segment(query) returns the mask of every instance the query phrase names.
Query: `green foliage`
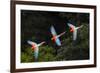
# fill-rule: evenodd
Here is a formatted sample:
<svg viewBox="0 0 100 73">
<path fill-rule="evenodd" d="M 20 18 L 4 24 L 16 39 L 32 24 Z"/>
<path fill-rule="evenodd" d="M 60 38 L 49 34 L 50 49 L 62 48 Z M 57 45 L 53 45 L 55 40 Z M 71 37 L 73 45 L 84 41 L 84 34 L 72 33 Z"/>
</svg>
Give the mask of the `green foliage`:
<svg viewBox="0 0 100 73">
<path fill-rule="evenodd" d="M 22 52 L 21 55 L 21 62 L 31 62 L 32 58 L 26 53 Z"/>
<path fill-rule="evenodd" d="M 26 48 L 24 53 L 23 51 L 21 54 L 21 62 L 32 62 L 33 60 L 33 50 L 32 52 L 31 48 Z"/>
<path fill-rule="evenodd" d="M 60 58 L 60 60 L 62 56 L 62 59 L 67 60 L 76 60 L 81 59 L 79 60 L 84 59 L 88 59 L 89 57 L 89 35 L 88 28 L 88 24 L 83 24 L 83 27 L 79 30 L 78 31 L 77 36 L 78 34 L 77 39 L 78 40 L 74 42 L 72 39 L 72 37 L 63 38 L 65 39 L 61 42 L 66 44 L 62 44 L 62 49 L 61 47 L 62 51 L 59 52 L 62 54 L 58 55 L 57 54 L 57 58 Z M 70 37 L 72 35 L 71 33 Z"/>
<path fill-rule="evenodd" d="M 40 51 L 39 56 L 39 61 L 53 61 L 55 56 L 54 57 L 53 53 L 55 49 L 51 47 L 47 46 L 43 46 L 41 47 L 40 48 L 40 49 L 39 53 Z"/>
<path fill-rule="evenodd" d="M 34 11 L 28 11 L 22 10 L 21 19 L 21 62 L 25 63 L 26 62 L 35 62 L 34 57 L 34 51 L 32 51 L 31 46 L 27 44 L 26 40 L 31 40 L 37 43 L 39 43 L 44 40 L 48 42 L 46 43 L 48 44 L 40 46 L 39 48 L 38 61 L 36 62 L 42 62 L 55 61 L 72 60 L 76 60 L 89 59 L 89 14 L 87 13 L 76 13 L 58 12 L 50 12 Z M 62 45 L 63 46 L 59 47 L 49 39 L 51 39 L 50 26 L 52 25 L 56 26 L 55 28 L 57 32 L 57 34 L 61 34 L 59 33 L 66 31 L 66 34 L 61 37 L 60 38 Z M 77 26 L 83 25 L 84 26 L 80 29 L 78 29 L 78 32 L 77 41 L 73 41 L 72 38 L 73 38 L 73 34 L 69 32 L 69 27 L 67 25 L 68 22 L 72 22 L 76 24 L 73 24 Z"/>
<path fill-rule="evenodd" d="M 55 60 L 55 56 L 53 55 L 54 51 L 54 48 L 47 46 L 41 46 L 43 47 L 39 47 L 39 52 L 38 61 L 42 62 L 45 61 L 54 61 Z M 34 51 L 31 50 L 31 48 L 27 48 L 26 50 L 25 48 L 25 52 L 22 52 L 21 55 L 21 61 L 24 62 L 34 62 L 35 61 L 34 58 Z"/>
</svg>

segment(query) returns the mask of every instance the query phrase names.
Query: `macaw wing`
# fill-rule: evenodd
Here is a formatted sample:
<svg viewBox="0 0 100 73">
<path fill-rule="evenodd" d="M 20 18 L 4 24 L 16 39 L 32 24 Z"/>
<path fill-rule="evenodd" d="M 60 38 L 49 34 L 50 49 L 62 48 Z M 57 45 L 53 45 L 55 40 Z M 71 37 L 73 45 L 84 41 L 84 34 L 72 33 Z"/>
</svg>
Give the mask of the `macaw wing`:
<svg viewBox="0 0 100 73">
<path fill-rule="evenodd" d="M 52 35 L 56 36 L 57 34 L 53 26 L 51 26 L 50 30 L 52 34 Z"/>
<path fill-rule="evenodd" d="M 38 44 L 37 45 L 38 47 L 44 44 L 46 42 L 44 41 Z"/>
<path fill-rule="evenodd" d="M 56 40 L 57 41 L 55 41 L 58 46 L 61 46 L 61 43 L 58 37 Z"/>
<path fill-rule="evenodd" d="M 36 43 L 31 41 L 27 41 L 27 43 L 31 45 L 36 44 Z"/>
<path fill-rule="evenodd" d="M 63 32 L 60 34 L 56 36 L 59 37 L 60 37 L 66 33 L 67 32 Z"/>
<path fill-rule="evenodd" d="M 75 28 L 78 29 L 83 27 L 83 25 L 82 25 L 78 27 Z"/>
<path fill-rule="evenodd" d="M 77 30 L 78 29 L 74 30 L 73 35 L 73 40 L 76 40 L 77 38 Z"/>
<path fill-rule="evenodd" d="M 69 23 L 68 22 L 68 26 L 72 28 L 75 28 L 75 26 Z"/>
<path fill-rule="evenodd" d="M 39 48 L 37 46 L 34 51 L 34 56 L 36 61 L 38 58 L 38 52 Z"/>
</svg>

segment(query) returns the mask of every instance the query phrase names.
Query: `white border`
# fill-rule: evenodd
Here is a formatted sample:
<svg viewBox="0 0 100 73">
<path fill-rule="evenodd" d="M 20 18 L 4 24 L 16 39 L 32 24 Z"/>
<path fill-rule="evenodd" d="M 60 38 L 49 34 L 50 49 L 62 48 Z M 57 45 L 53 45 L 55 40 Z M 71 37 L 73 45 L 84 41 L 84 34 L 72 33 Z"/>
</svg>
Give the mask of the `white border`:
<svg viewBox="0 0 100 73">
<path fill-rule="evenodd" d="M 57 66 L 55 67 L 60 66 L 70 66 L 79 65 L 94 64 L 94 35 L 93 37 L 94 33 L 94 13 L 93 9 L 78 8 L 63 7 L 57 7 L 45 6 L 41 6 L 37 5 L 39 6 L 35 5 L 22 5 L 18 4 L 17 6 L 16 4 L 16 14 L 15 12 L 16 18 L 16 48 L 15 46 L 16 54 L 16 69 L 30 68 L 34 68 L 47 67 L 53 67 Z M 59 61 L 55 62 L 57 61 L 53 62 L 45 62 L 31 63 L 19 63 L 21 62 L 20 60 L 21 52 L 20 48 L 21 48 L 20 42 L 21 38 L 20 37 L 21 31 L 20 26 L 21 28 L 21 19 L 20 15 L 21 17 L 20 13 L 21 15 L 20 11 L 21 9 L 28 10 L 33 10 L 48 11 L 52 11 L 67 12 L 73 12 L 86 13 L 90 13 L 90 28 L 89 32 L 90 30 L 90 36 L 92 37 L 89 37 L 90 39 L 89 43 L 90 41 L 90 59 L 88 60 L 82 60 L 68 61 Z"/>
</svg>

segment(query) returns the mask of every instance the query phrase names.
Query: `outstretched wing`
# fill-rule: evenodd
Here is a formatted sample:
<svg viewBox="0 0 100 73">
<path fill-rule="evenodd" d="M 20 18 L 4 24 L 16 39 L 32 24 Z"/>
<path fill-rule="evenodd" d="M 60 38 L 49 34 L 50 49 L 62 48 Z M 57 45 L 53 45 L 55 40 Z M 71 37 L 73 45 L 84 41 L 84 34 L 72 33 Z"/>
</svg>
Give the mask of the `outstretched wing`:
<svg viewBox="0 0 100 73">
<path fill-rule="evenodd" d="M 83 27 L 83 25 L 80 26 L 75 28 L 78 29 L 79 29 Z"/>
<path fill-rule="evenodd" d="M 58 35 L 57 34 L 56 43 L 58 46 L 61 46 L 61 43 L 59 37 L 60 37 L 66 33 L 64 32 Z"/>
<path fill-rule="evenodd" d="M 66 33 L 67 32 L 63 32 L 60 34 L 56 36 L 59 37 L 60 37 Z"/>
<path fill-rule="evenodd" d="M 68 26 L 72 28 L 75 28 L 75 26 L 69 23 L 68 22 Z"/>
<path fill-rule="evenodd" d="M 37 44 L 36 43 L 28 40 L 27 43 L 31 45 L 32 47 L 33 44 Z"/>
<path fill-rule="evenodd" d="M 56 36 L 57 34 L 53 26 L 51 26 L 50 30 L 53 36 Z"/>
<path fill-rule="evenodd" d="M 61 43 L 59 38 L 57 38 L 56 41 L 55 41 L 58 46 L 61 46 Z"/>
<path fill-rule="evenodd" d="M 77 38 L 77 30 L 78 29 L 74 30 L 73 35 L 73 40 L 75 41 Z"/>
<path fill-rule="evenodd" d="M 38 47 L 44 44 L 46 42 L 44 41 L 42 42 L 37 45 Z"/>
</svg>

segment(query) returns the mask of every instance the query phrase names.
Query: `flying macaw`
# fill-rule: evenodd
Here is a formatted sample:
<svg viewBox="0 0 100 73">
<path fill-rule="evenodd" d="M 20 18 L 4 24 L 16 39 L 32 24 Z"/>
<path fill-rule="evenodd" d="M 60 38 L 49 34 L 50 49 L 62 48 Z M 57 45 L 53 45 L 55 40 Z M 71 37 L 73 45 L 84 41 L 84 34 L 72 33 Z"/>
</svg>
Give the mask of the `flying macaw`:
<svg viewBox="0 0 100 73">
<path fill-rule="evenodd" d="M 75 41 L 77 38 L 77 31 L 78 29 L 83 27 L 83 25 L 82 25 L 78 27 L 75 26 L 69 23 L 68 22 L 68 26 L 72 29 L 70 29 L 70 32 L 73 32 L 73 40 Z"/>
<path fill-rule="evenodd" d="M 51 26 L 50 30 L 53 37 L 50 39 L 53 41 L 58 45 L 56 46 L 61 46 L 61 43 L 59 37 L 60 37 L 66 33 L 64 32 L 58 35 L 57 34 L 53 26 Z"/>
<path fill-rule="evenodd" d="M 31 45 L 32 46 L 32 50 L 34 50 L 34 56 L 36 61 L 38 59 L 38 55 L 39 47 L 40 46 L 42 45 L 46 42 L 44 41 L 38 44 L 34 42 L 28 40 L 27 43 Z"/>
</svg>

